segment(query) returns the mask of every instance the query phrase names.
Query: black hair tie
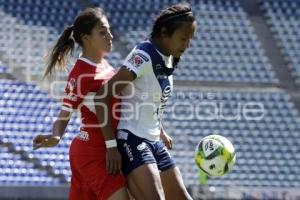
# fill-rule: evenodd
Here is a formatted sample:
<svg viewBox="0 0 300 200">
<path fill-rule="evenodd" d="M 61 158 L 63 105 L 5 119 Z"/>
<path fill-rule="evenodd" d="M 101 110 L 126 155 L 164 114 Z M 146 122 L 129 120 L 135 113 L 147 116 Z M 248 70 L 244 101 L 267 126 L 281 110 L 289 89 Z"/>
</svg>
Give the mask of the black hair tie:
<svg viewBox="0 0 300 200">
<path fill-rule="evenodd" d="M 193 14 L 192 11 L 188 11 L 174 15 L 168 17 L 162 20 L 161 19 L 161 23 L 165 23 L 165 22 L 170 20 L 173 19 L 184 16 L 189 16 L 187 15 Z"/>
</svg>

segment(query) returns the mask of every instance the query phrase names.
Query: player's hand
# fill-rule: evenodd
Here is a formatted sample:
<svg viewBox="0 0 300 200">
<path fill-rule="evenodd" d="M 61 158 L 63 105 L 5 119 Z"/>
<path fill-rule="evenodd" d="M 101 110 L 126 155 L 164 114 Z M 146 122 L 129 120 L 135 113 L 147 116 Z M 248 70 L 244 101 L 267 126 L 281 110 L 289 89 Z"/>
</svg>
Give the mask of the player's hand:
<svg viewBox="0 0 300 200">
<path fill-rule="evenodd" d="M 39 148 L 52 147 L 56 146 L 59 142 L 60 141 L 60 137 L 59 136 L 47 135 L 37 135 L 33 140 L 33 149 L 35 150 Z"/>
<path fill-rule="evenodd" d="M 160 139 L 164 142 L 165 146 L 169 149 L 172 149 L 173 145 L 173 141 L 171 137 L 166 133 L 163 131 L 161 131 L 160 135 Z"/>
<path fill-rule="evenodd" d="M 121 169 L 121 155 L 118 150 L 117 147 L 112 147 L 114 148 L 107 148 L 106 151 L 106 168 L 107 172 L 111 175 L 114 175 L 119 173 Z"/>
</svg>

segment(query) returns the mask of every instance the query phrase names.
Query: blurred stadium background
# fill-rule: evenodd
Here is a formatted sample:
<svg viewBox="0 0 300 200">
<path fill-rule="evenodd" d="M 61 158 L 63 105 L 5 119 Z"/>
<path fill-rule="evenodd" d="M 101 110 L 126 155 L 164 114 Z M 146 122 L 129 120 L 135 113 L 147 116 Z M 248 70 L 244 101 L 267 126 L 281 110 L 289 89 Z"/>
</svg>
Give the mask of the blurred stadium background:
<svg viewBox="0 0 300 200">
<path fill-rule="evenodd" d="M 175 145 L 171 153 L 180 167 L 187 187 L 195 199 L 300 199 L 300 98 L 299 94 L 300 82 L 300 1 L 296 0 L 190 0 L 198 22 L 197 32 L 175 75 L 175 91 L 169 103 L 176 105 L 176 110 L 168 109 L 165 114 L 165 128 L 173 137 Z M 41 81 L 44 70 L 44 56 L 65 26 L 71 24 L 80 10 L 88 6 L 98 5 L 104 8 L 109 18 L 114 36 L 114 50 L 107 58 L 113 66 L 119 67 L 129 50 L 149 33 L 155 16 L 159 10 L 178 1 L 173 0 L 15 0 L 0 0 L 0 199 L 6 200 L 57 199 L 67 199 L 70 176 L 68 157 L 69 143 L 78 132 L 80 123 L 75 114 L 68 126 L 62 143 L 55 148 L 32 151 L 32 136 L 42 133 L 50 133 L 60 105 L 60 95 L 64 89 L 67 72 L 59 72 L 50 80 Z M 201 138 L 211 133 L 220 134 L 230 139 L 236 148 L 237 162 L 233 172 L 221 178 L 204 178 L 198 171 L 194 163 L 194 148 Z"/>
</svg>

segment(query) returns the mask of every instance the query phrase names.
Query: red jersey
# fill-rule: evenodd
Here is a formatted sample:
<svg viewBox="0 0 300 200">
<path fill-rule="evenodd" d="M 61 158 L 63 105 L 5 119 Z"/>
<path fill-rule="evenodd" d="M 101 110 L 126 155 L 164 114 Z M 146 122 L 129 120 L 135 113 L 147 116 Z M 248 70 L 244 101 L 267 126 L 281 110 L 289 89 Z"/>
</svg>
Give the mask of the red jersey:
<svg viewBox="0 0 300 200">
<path fill-rule="evenodd" d="M 106 170 L 106 158 L 105 154 L 106 150 L 104 139 L 102 135 L 100 127 L 96 117 L 94 98 L 97 91 L 103 84 L 115 74 L 115 70 L 104 60 L 99 64 L 94 63 L 84 58 L 79 58 L 70 73 L 65 91 L 65 96 L 63 99 L 63 104 L 62 109 L 70 112 L 78 110 L 81 116 L 81 123 L 80 134 L 75 138 L 74 138 L 70 147 L 70 166 L 72 173 L 71 186 L 69 194 L 69 200 L 92 200 L 107 199 L 118 190 L 126 185 L 125 179 L 120 173 L 113 176 L 109 175 Z M 112 106 L 117 100 L 113 99 L 110 106 L 107 110 L 109 112 L 113 112 Z M 113 129 L 116 129 L 117 122 L 116 118 L 112 118 L 112 123 Z"/>
<path fill-rule="evenodd" d="M 115 70 L 109 65 L 107 61 L 103 59 L 101 64 L 97 64 L 85 58 L 80 57 L 76 62 L 72 70 L 69 75 L 67 85 L 65 91 L 65 95 L 63 99 L 63 104 L 62 109 L 71 112 L 78 110 L 80 115 L 81 123 L 80 134 L 75 138 L 82 141 L 82 144 L 86 144 L 96 146 L 100 145 L 104 147 L 104 141 L 99 124 L 97 120 L 95 108 L 94 98 L 96 93 L 103 84 L 108 80 L 115 74 Z M 118 122 L 114 117 L 112 120 L 112 126 L 115 131 Z M 112 105 L 118 100 L 113 99 L 111 104 L 107 111 L 112 113 Z"/>
</svg>

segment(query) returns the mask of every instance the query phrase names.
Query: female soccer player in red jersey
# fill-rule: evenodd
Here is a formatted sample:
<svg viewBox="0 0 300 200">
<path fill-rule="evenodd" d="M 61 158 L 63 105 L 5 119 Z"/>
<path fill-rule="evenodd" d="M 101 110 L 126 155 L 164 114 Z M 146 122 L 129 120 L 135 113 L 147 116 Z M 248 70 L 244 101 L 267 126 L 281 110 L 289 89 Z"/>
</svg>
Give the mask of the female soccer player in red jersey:
<svg viewBox="0 0 300 200">
<path fill-rule="evenodd" d="M 103 10 L 99 8 L 88 8 L 79 14 L 72 25 L 65 29 L 51 52 L 49 61 L 45 76 L 51 73 L 54 67 L 58 64 L 61 68 L 65 68 L 67 58 L 74 48 L 76 42 L 82 47 L 82 55 L 78 58 L 69 75 L 61 110 L 58 117 L 53 126 L 53 133 L 50 135 L 39 135 L 34 138 L 33 143 L 34 149 L 45 147 L 53 147 L 57 145 L 61 139 L 73 111 L 79 110 L 81 115 L 81 120 L 82 124 L 79 135 L 73 139 L 70 149 L 70 164 L 72 173 L 71 184 L 69 195 L 69 200 L 125 200 L 129 199 L 127 192 L 125 179 L 119 171 L 116 171 L 112 174 L 106 160 L 106 154 L 111 155 L 110 163 L 114 165 L 121 165 L 121 156 L 117 150 L 117 144 L 113 142 L 107 142 L 97 122 L 94 101 L 94 97 L 97 91 L 103 83 L 109 79 L 115 74 L 114 70 L 103 57 L 104 55 L 112 50 L 112 36 L 107 18 L 104 14 Z M 116 129 L 117 123 L 117 119 L 111 119 L 113 123 L 113 129 Z M 117 100 L 113 99 L 111 103 L 113 105 Z"/>
<path fill-rule="evenodd" d="M 127 178 L 129 190 L 134 197 L 139 200 L 186 200 L 191 198 L 185 187 L 179 170 L 167 149 L 172 149 L 172 139 L 168 136 L 164 130 L 161 122 L 163 110 L 170 95 L 173 89 L 173 81 L 172 74 L 180 57 L 188 47 L 195 31 L 196 21 L 189 5 L 185 4 L 178 4 L 169 7 L 162 11 L 154 23 L 152 30 L 151 37 L 147 40 L 140 43 L 134 48 L 125 60 L 123 67 L 99 90 L 95 98 L 96 106 L 96 112 L 99 123 L 103 123 L 107 119 L 112 118 L 104 114 L 105 108 L 103 104 L 109 105 L 110 99 L 116 94 L 121 94 L 122 99 L 121 104 L 121 117 L 118 126 L 117 136 L 116 139 L 110 122 L 101 127 L 105 138 L 109 138 L 113 142 L 117 141 L 119 150 L 122 156 L 122 172 Z M 119 171 L 119 165 L 111 165 L 112 171 Z M 107 160 L 114 160 L 113 154 L 107 154 Z M 104 91 L 107 91 L 106 96 L 102 95 Z"/>
</svg>

